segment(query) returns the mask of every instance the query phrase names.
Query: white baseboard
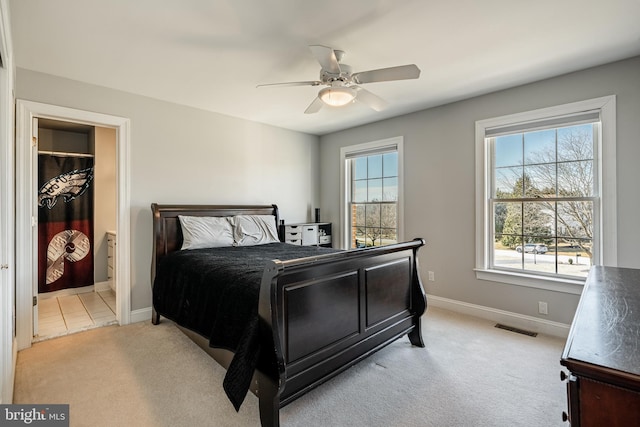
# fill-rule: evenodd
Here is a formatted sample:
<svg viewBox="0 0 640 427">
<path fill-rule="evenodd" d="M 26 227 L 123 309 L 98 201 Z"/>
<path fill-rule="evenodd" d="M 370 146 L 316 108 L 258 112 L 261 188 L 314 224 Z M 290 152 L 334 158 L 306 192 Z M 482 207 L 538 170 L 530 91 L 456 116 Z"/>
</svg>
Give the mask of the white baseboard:
<svg viewBox="0 0 640 427">
<path fill-rule="evenodd" d="M 104 281 L 102 282 L 96 282 L 94 285 L 94 291 L 96 292 L 100 292 L 107 291 L 112 288 L 115 292 L 113 281 Z"/>
<path fill-rule="evenodd" d="M 543 334 L 564 338 L 568 336 L 570 325 L 506 311 L 484 306 L 477 305 L 432 295 L 427 295 L 428 305 L 481 318 L 514 327 Z"/>
<path fill-rule="evenodd" d="M 152 317 L 152 307 L 147 307 L 149 308 L 145 308 L 136 310 L 132 310 L 130 314 L 130 323 L 133 323 L 145 321 L 150 321 Z"/>
</svg>

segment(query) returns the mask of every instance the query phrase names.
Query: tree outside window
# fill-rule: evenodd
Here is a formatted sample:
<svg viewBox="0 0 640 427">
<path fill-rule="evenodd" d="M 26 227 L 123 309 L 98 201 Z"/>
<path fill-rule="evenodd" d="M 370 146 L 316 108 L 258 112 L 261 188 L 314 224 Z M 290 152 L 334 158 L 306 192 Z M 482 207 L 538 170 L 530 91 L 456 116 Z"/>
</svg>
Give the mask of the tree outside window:
<svg viewBox="0 0 640 427">
<path fill-rule="evenodd" d="M 495 267 L 536 271 L 543 273 L 585 277 L 590 267 L 593 254 L 594 209 L 597 198 L 594 176 L 594 149 L 596 145 L 597 123 L 588 123 L 529 132 L 522 132 L 495 137 L 491 141 L 493 152 L 493 183 L 491 203 L 493 216 L 494 262 Z"/>
<path fill-rule="evenodd" d="M 351 247 L 379 246 L 397 242 L 398 216 L 397 206 L 398 198 L 398 151 L 356 157 L 350 160 L 351 164 Z"/>
</svg>

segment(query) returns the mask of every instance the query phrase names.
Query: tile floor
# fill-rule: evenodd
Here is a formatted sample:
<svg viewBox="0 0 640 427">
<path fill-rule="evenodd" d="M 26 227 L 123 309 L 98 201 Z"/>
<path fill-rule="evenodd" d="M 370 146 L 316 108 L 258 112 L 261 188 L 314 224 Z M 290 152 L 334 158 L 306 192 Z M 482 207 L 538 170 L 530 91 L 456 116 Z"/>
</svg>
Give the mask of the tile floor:
<svg viewBox="0 0 640 427">
<path fill-rule="evenodd" d="M 89 329 L 117 323 L 115 316 L 115 292 L 109 290 L 98 292 L 89 292 L 79 294 L 40 299 L 38 311 L 38 335 L 33 338 L 35 342 Z"/>
</svg>

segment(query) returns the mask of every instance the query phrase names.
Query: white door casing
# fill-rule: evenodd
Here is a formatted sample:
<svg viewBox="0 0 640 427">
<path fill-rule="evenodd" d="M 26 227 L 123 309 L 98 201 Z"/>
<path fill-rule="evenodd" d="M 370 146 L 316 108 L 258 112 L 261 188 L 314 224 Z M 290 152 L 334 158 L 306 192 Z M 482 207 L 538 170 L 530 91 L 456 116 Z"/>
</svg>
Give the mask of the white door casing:
<svg viewBox="0 0 640 427">
<path fill-rule="evenodd" d="M 34 152 L 38 148 L 32 144 L 33 125 L 34 118 L 44 118 L 116 129 L 116 173 L 117 187 L 116 230 L 118 237 L 116 256 L 116 318 L 121 326 L 130 323 L 130 180 L 130 120 L 126 118 L 97 113 L 23 100 L 18 100 L 16 111 L 16 295 L 16 334 L 18 350 L 30 347 L 34 331 L 33 298 L 38 292 L 33 290 L 37 279 L 37 261 L 36 257 L 37 241 L 37 217 L 35 200 L 37 193 L 35 189 L 36 165 Z"/>
<path fill-rule="evenodd" d="M 10 27 L 7 0 L 0 0 L 0 57 L 2 61 L 0 68 L 0 391 L 0 404 L 12 404 L 15 366 L 17 357 L 17 345 L 14 335 L 15 320 L 14 315 L 14 277 L 15 273 L 14 232 L 14 122 L 13 107 L 14 68 Z"/>
<path fill-rule="evenodd" d="M 38 146 L 37 142 L 39 137 L 39 126 L 38 117 L 31 117 L 30 141 L 31 149 L 30 168 L 32 175 L 30 190 L 28 194 L 34 195 L 31 199 L 31 213 L 32 249 L 31 257 L 32 263 L 31 267 L 32 271 L 32 281 L 31 283 L 33 296 L 38 296 L 38 245 L 38 226 L 37 222 L 38 218 L 37 200 L 38 188 Z M 32 318 L 32 337 L 38 335 L 38 304 L 33 303 L 31 312 Z"/>
</svg>

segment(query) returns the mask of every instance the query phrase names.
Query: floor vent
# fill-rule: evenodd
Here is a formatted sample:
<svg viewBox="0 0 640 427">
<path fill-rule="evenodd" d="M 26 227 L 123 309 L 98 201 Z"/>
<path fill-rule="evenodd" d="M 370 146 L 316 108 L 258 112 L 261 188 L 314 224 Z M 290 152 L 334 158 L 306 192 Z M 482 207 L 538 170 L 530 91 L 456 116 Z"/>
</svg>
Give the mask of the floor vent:
<svg viewBox="0 0 640 427">
<path fill-rule="evenodd" d="M 537 337 L 537 333 L 520 329 L 513 327 L 508 326 L 501 324 L 496 324 L 495 327 L 498 328 L 510 331 L 533 337 Z"/>
</svg>

